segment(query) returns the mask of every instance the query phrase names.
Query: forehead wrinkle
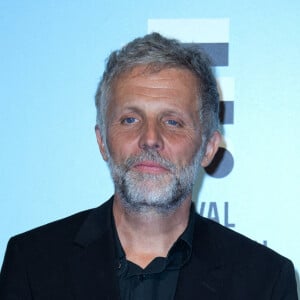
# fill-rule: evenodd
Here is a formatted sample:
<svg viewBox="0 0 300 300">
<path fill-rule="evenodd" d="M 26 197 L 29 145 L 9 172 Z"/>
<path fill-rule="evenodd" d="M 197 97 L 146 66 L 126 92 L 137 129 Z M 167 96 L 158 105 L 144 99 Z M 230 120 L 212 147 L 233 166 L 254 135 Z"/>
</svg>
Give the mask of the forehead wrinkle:
<svg viewBox="0 0 300 300">
<path fill-rule="evenodd" d="M 174 84 L 173 81 L 170 81 L 170 74 L 174 74 L 174 72 L 178 74 L 181 78 L 181 83 L 185 85 L 185 83 L 193 80 L 196 94 L 199 90 L 199 81 L 195 74 L 189 70 L 184 68 L 174 67 L 166 67 L 154 72 L 149 69 L 147 65 L 142 65 L 140 66 L 136 66 L 133 68 L 120 74 L 113 80 L 113 84 L 119 84 L 125 81 L 133 79 L 138 83 L 139 79 L 144 80 L 146 77 L 149 82 L 157 82 L 158 87 L 162 85 L 166 81 L 170 82 L 170 87 L 174 88 Z M 156 77 L 159 76 L 159 78 Z"/>
<path fill-rule="evenodd" d="M 143 110 L 147 111 L 151 111 L 152 107 L 155 111 L 157 106 L 157 111 L 160 111 L 165 114 L 171 114 L 184 115 L 184 113 L 181 106 L 180 107 L 180 102 L 179 98 L 178 101 L 174 101 L 171 103 L 167 102 L 164 102 L 162 97 L 157 97 L 157 99 L 145 99 L 143 98 L 140 102 L 140 98 L 130 98 L 130 100 L 128 104 L 125 103 L 122 107 L 117 107 L 119 108 L 123 111 L 125 112 L 129 111 L 138 112 L 142 112 Z M 164 103 L 164 104 L 163 108 L 161 105 L 162 101 Z"/>
<path fill-rule="evenodd" d="M 140 96 L 144 98 L 145 97 L 146 97 L 145 100 L 147 100 L 147 98 L 156 99 L 161 99 L 163 100 L 164 98 L 169 99 L 174 99 L 178 98 L 178 92 L 173 89 L 169 88 L 162 88 L 154 87 L 150 88 L 146 87 L 142 87 L 142 90 L 138 90 L 135 92 L 135 96 Z"/>
<path fill-rule="evenodd" d="M 189 71 L 175 68 L 171 69 L 162 69 L 161 71 L 153 73 L 146 72 L 144 73 L 140 71 L 144 68 L 138 67 L 129 72 L 121 74 L 114 80 L 110 104 L 116 107 L 120 105 L 122 111 L 127 105 L 131 107 L 138 107 L 142 110 L 146 109 L 155 110 L 157 104 L 163 105 L 160 110 L 162 113 L 164 110 L 173 111 L 177 114 L 192 116 L 199 111 L 199 86 L 198 81 L 194 74 Z M 189 102 L 188 106 L 193 106 L 192 112 L 187 109 L 187 114 L 185 114 L 181 112 L 183 107 Z"/>
</svg>

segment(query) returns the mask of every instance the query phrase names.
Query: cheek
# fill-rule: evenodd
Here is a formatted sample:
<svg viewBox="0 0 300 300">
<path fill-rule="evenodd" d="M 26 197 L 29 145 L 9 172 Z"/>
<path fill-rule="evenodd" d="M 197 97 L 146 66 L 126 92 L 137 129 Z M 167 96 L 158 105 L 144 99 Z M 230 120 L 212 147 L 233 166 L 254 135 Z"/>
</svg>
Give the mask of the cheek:
<svg viewBox="0 0 300 300">
<path fill-rule="evenodd" d="M 201 138 L 193 131 L 188 130 L 181 132 L 171 131 L 161 128 L 160 134 L 163 141 L 163 147 L 159 151 L 162 157 L 179 166 L 184 166 L 191 163 L 192 159 L 200 148 Z M 133 155 L 138 155 L 142 151 L 139 146 L 140 133 L 139 130 L 126 130 L 115 127 L 112 126 L 108 132 L 108 136 L 107 143 L 109 152 L 111 156 L 116 163 L 121 163 L 129 157 Z"/>
<path fill-rule="evenodd" d="M 128 158 L 130 156 L 138 153 L 138 146 L 137 139 L 133 139 L 133 138 L 128 136 L 128 134 L 124 134 L 124 132 L 120 133 L 112 131 L 111 131 L 107 139 L 107 144 L 110 156 L 111 156 L 116 163 L 121 162 Z"/>
<path fill-rule="evenodd" d="M 179 165 L 183 166 L 191 163 L 192 160 L 199 150 L 201 145 L 201 139 L 195 137 L 194 135 L 190 134 L 191 135 L 187 134 L 183 136 L 179 136 L 173 135 L 172 138 L 168 139 L 166 143 L 165 144 L 165 151 L 166 155 L 171 161 L 175 162 Z"/>
</svg>

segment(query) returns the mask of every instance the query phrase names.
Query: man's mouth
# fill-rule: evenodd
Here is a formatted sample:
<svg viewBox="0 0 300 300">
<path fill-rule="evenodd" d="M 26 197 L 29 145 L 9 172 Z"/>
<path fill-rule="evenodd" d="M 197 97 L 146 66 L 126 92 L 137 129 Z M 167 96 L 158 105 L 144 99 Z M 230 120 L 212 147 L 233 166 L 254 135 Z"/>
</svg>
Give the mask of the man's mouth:
<svg viewBox="0 0 300 300">
<path fill-rule="evenodd" d="M 134 169 L 140 172 L 147 173 L 157 174 L 161 174 L 165 173 L 169 171 L 167 168 L 156 162 L 152 161 L 143 161 L 138 163 L 137 162 L 134 166 L 133 164 L 133 169 Z"/>
</svg>

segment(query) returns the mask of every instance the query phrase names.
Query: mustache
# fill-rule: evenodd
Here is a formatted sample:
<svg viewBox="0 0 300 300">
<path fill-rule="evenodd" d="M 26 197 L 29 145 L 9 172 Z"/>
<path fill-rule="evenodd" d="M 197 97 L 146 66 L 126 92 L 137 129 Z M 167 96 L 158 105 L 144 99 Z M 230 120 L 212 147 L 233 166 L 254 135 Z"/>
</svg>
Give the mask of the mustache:
<svg viewBox="0 0 300 300">
<path fill-rule="evenodd" d="M 148 149 L 144 150 L 139 154 L 131 156 L 127 158 L 124 164 L 127 172 L 132 166 L 141 163 L 145 161 L 152 161 L 171 171 L 175 171 L 177 169 L 176 165 L 167 159 L 162 157 L 156 150 Z"/>
</svg>

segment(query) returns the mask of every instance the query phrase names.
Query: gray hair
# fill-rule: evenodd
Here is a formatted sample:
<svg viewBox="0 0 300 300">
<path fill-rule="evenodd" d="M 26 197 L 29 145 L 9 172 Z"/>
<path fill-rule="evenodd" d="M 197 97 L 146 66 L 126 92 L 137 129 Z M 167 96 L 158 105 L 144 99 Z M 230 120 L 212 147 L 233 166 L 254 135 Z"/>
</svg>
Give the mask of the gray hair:
<svg viewBox="0 0 300 300">
<path fill-rule="evenodd" d="M 108 58 L 103 76 L 98 86 L 95 98 L 95 102 L 97 111 L 97 124 L 100 130 L 104 143 L 106 143 L 106 116 L 110 92 L 114 80 L 123 73 L 130 71 L 135 67 L 140 65 L 144 65 L 151 71 L 155 72 L 167 68 L 179 68 L 189 70 L 195 75 L 199 82 L 199 91 L 200 123 L 202 127 L 202 145 L 204 145 L 214 131 L 218 130 L 219 126 L 219 95 L 216 80 L 213 74 L 210 61 L 207 55 L 201 50 L 193 44 L 183 44 L 174 39 L 169 39 L 164 37 L 158 33 L 151 33 L 141 38 L 137 38 L 123 47 L 122 49 L 112 52 Z"/>
</svg>

